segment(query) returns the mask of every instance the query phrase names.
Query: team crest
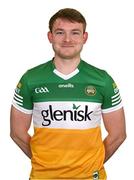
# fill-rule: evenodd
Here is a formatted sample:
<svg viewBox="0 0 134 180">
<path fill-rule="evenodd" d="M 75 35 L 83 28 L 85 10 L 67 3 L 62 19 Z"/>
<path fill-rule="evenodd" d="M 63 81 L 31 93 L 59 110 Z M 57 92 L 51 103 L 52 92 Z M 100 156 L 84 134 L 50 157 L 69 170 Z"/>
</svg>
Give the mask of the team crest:
<svg viewBox="0 0 134 180">
<path fill-rule="evenodd" d="M 85 93 L 89 96 L 94 96 L 96 93 L 96 88 L 93 86 L 87 86 L 85 89 Z"/>
</svg>

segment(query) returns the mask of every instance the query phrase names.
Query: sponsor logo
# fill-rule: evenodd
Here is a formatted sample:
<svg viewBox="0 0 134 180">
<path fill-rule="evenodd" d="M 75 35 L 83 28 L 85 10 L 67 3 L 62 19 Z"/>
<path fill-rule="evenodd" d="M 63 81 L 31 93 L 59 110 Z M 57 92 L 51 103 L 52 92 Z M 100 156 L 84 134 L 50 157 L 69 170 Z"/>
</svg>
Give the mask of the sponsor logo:
<svg viewBox="0 0 134 180">
<path fill-rule="evenodd" d="M 99 172 L 97 171 L 96 170 L 93 174 L 93 180 L 99 180 Z"/>
<path fill-rule="evenodd" d="M 93 86 L 87 86 L 85 89 L 85 93 L 89 96 L 94 96 L 96 93 L 96 88 Z"/>
<path fill-rule="evenodd" d="M 38 93 L 36 94 L 41 93 L 48 93 L 49 91 L 47 87 L 38 87 L 40 88 L 35 88 L 35 93 Z"/>
<path fill-rule="evenodd" d="M 74 88 L 74 85 L 70 83 L 66 84 L 59 84 L 58 87 L 61 88 Z"/>
<path fill-rule="evenodd" d="M 73 109 L 76 110 L 82 105 L 76 106 L 74 103 L 73 105 Z"/>
<path fill-rule="evenodd" d="M 59 109 L 55 110 L 53 110 L 52 105 L 49 105 L 48 109 L 45 109 L 41 111 L 41 114 L 43 119 L 42 126 L 47 126 L 51 125 L 52 122 L 57 121 L 75 121 L 73 122 L 77 121 L 79 122 L 82 121 L 91 121 L 91 117 L 90 117 L 93 112 L 94 111 L 89 111 L 88 106 L 89 105 L 85 105 L 84 109 L 83 110 L 81 109 L 80 108 L 81 105 L 77 106 L 74 104 L 73 103 L 72 109 L 64 110 Z"/>
</svg>

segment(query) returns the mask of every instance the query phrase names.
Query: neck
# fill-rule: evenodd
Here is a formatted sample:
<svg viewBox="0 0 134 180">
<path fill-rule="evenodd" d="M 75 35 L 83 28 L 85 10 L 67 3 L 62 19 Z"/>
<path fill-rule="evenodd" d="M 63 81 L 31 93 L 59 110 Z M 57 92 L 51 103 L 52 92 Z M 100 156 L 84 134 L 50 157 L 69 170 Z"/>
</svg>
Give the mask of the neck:
<svg viewBox="0 0 134 180">
<path fill-rule="evenodd" d="M 71 59 L 63 59 L 57 58 L 55 57 L 53 61 L 54 61 L 55 66 L 58 71 L 66 75 L 72 73 L 77 67 L 80 62 L 80 56 L 79 58 Z"/>
</svg>

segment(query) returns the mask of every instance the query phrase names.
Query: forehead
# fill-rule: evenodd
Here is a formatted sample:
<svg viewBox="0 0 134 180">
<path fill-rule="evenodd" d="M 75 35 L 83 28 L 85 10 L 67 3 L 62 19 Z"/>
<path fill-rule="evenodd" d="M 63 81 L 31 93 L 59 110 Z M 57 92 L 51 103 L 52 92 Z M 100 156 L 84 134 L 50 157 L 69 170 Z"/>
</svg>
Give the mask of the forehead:
<svg viewBox="0 0 134 180">
<path fill-rule="evenodd" d="M 58 20 L 57 18 L 53 25 L 53 30 L 60 29 L 66 30 L 70 30 L 77 29 L 83 31 L 83 24 L 82 23 L 74 22 L 68 21 L 70 20 L 62 19 L 58 18 Z"/>
</svg>

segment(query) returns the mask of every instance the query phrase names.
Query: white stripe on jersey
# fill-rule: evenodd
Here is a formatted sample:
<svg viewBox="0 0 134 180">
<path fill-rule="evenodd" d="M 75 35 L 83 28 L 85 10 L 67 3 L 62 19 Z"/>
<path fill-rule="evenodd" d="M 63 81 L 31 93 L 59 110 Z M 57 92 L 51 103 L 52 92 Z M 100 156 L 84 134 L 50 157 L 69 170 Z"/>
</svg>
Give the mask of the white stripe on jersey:
<svg viewBox="0 0 134 180">
<path fill-rule="evenodd" d="M 112 102 L 112 106 L 113 106 L 120 103 L 121 101 L 121 99 L 119 99 L 119 100 L 113 103 Z"/>
<path fill-rule="evenodd" d="M 23 97 L 19 95 L 15 92 L 14 91 L 15 95 L 16 96 L 21 99 L 23 99 Z"/>
<path fill-rule="evenodd" d="M 12 104 L 17 110 L 18 110 L 26 114 L 32 114 L 32 110 L 29 110 L 22 107 L 17 104 L 16 103 L 13 99 Z"/>
<path fill-rule="evenodd" d="M 13 100 L 14 104 L 19 104 L 17 105 L 23 106 L 23 103 L 19 102 L 14 99 Z"/>
<path fill-rule="evenodd" d="M 112 100 L 112 102 L 114 102 L 122 98 L 119 96 L 118 97 Z"/>
<path fill-rule="evenodd" d="M 122 102 L 119 103 L 119 104 L 113 107 L 105 109 L 102 109 L 102 113 L 109 113 L 117 110 L 123 107 Z"/>
<path fill-rule="evenodd" d="M 112 99 L 115 98 L 120 95 L 119 91 L 117 94 L 111 97 Z"/>
<path fill-rule="evenodd" d="M 14 95 L 14 99 L 17 101 L 22 102 L 22 106 L 23 104 L 23 100 L 18 98 L 15 96 Z"/>
</svg>

